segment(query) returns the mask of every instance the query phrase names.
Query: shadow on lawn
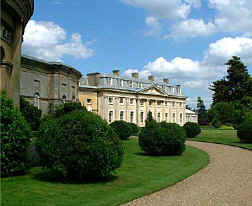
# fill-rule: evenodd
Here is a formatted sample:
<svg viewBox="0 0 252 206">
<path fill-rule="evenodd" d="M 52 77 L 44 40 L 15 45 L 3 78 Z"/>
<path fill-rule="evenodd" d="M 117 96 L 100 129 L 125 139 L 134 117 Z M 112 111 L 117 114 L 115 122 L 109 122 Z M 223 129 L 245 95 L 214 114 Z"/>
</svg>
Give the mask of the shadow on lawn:
<svg viewBox="0 0 252 206">
<path fill-rule="evenodd" d="M 58 183 L 67 184 L 98 184 L 112 182 L 117 180 L 118 178 L 117 176 L 111 175 L 107 177 L 103 178 L 89 178 L 85 180 L 80 180 L 76 178 L 67 178 L 60 176 L 55 172 L 50 170 L 41 170 L 41 171 L 34 174 L 32 174 L 32 178 L 33 178 L 39 181 L 48 182 Z"/>
</svg>

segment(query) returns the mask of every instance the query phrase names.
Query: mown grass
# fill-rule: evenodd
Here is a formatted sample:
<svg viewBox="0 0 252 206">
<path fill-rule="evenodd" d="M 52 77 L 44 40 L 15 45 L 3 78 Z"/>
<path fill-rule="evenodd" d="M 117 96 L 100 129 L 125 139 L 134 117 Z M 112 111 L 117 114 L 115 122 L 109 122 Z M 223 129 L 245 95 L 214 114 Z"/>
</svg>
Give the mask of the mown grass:
<svg viewBox="0 0 252 206">
<path fill-rule="evenodd" d="M 231 130 L 207 129 L 203 129 L 201 133 L 196 137 L 188 140 L 194 141 L 209 142 L 213 143 L 224 144 L 228 145 L 235 146 L 252 150 L 252 143 L 248 143 L 242 142 L 240 140 L 237 136 L 237 131 L 235 130 Z"/>
<path fill-rule="evenodd" d="M 52 206 L 56 205 L 61 206 L 99 206 L 111 206 L 121 204 L 161 189 L 174 184 L 197 172 L 208 164 L 209 160 L 207 153 L 196 148 L 188 146 L 182 156 L 162 157 L 154 157 L 148 156 L 142 153 L 135 138 L 131 140 L 124 142 L 125 148 L 125 152 L 124 161 L 122 167 L 115 172 L 113 176 L 102 182 L 76 183 L 69 183 L 51 182 L 47 180 L 45 172 L 40 168 L 33 168 L 30 173 L 24 176 L 4 178 L 1 179 L 1 183 L 2 197 L 1 201 L 3 206 Z"/>
</svg>

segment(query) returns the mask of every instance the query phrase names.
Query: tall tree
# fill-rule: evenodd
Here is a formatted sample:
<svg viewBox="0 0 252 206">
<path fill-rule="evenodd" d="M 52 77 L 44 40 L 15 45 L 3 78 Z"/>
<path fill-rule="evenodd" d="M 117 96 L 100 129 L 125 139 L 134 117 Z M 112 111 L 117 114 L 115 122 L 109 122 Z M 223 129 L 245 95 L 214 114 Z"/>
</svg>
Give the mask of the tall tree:
<svg viewBox="0 0 252 206">
<path fill-rule="evenodd" d="M 215 81 L 210 87 L 210 90 L 214 91 L 213 92 L 213 105 L 219 102 L 223 102 L 240 101 L 243 97 L 248 96 L 252 96 L 252 80 L 245 65 L 241 61 L 239 57 L 234 56 L 225 64 L 228 66 L 227 71 L 227 75 L 225 79 Z"/>
<path fill-rule="evenodd" d="M 198 97 L 197 105 L 198 119 L 199 124 L 202 125 L 208 124 L 208 116 L 207 111 L 205 107 L 204 102 L 201 98 L 202 97 Z"/>
</svg>

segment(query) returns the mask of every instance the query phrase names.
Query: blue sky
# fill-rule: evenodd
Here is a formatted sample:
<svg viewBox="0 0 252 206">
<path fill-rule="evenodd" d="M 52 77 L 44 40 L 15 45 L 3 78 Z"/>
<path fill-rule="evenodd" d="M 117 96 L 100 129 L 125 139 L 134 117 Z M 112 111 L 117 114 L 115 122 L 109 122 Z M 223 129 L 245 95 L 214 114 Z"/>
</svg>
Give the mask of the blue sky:
<svg viewBox="0 0 252 206">
<path fill-rule="evenodd" d="M 25 31 L 23 47 L 23 54 L 37 57 L 49 61 L 59 61 L 72 66 L 82 72 L 83 76 L 91 72 L 111 73 L 112 69 L 120 69 L 122 75 L 128 76 L 133 72 L 138 71 L 141 78 L 145 78 L 152 73 L 158 79 L 169 77 L 171 84 L 182 84 L 184 95 L 188 96 L 188 104 L 194 107 L 197 96 L 201 96 L 208 106 L 211 102 L 211 93 L 208 89 L 210 83 L 224 76 L 226 69 L 224 63 L 234 55 L 238 55 L 246 64 L 251 75 L 252 53 L 252 2 L 248 0 L 112 0 L 108 1 L 94 0 L 47 0 L 41 1 L 35 0 L 35 12 Z"/>
</svg>

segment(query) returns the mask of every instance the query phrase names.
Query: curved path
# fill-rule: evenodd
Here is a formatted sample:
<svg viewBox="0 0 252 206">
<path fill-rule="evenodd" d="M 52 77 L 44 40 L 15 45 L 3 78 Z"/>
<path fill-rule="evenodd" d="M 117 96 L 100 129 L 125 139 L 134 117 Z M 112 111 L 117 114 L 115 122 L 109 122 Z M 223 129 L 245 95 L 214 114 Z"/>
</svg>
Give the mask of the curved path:
<svg viewBox="0 0 252 206">
<path fill-rule="evenodd" d="M 210 157 L 210 162 L 208 166 L 192 176 L 168 188 L 143 197 L 126 204 L 128 206 L 252 206 L 252 151 L 230 146 L 209 143 L 195 142 L 187 142 L 188 145 L 194 146 L 207 152 Z"/>
</svg>

